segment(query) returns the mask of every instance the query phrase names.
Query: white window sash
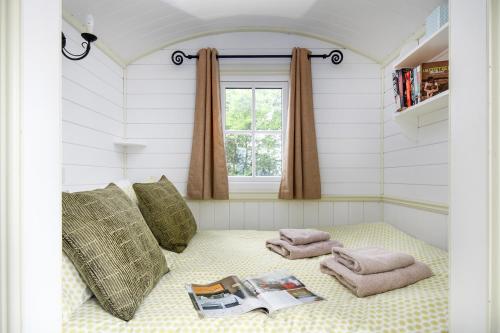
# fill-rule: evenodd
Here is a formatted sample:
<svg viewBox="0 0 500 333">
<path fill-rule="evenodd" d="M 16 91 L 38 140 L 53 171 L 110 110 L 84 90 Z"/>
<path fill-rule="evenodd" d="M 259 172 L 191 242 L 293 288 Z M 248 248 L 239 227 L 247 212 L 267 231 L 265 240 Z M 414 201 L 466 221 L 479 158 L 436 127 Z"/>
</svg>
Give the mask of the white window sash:
<svg viewBox="0 0 500 333">
<path fill-rule="evenodd" d="M 256 176 L 256 135 L 281 135 L 281 167 L 283 167 L 283 162 L 288 105 L 288 82 L 284 81 L 222 81 L 221 86 L 222 125 L 225 139 L 226 134 L 234 134 L 247 135 L 251 136 L 252 158 L 252 176 L 229 176 L 230 192 L 250 192 L 254 191 L 265 192 L 277 192 L 281 176 Z M 281 89 L 282 93 L 282 119 L 281 130 L 256 130 L 256 123 L 255 100 L 255 90 L 260 88 L 265 89 Z M 252 108 L 251 112 L 252 122 L 251 129 L 247 130 L 232 130 L 226 129 L 226 116 L 225 93 L 227 88 L 238 89 L 252 89 Z"/>
</svg>

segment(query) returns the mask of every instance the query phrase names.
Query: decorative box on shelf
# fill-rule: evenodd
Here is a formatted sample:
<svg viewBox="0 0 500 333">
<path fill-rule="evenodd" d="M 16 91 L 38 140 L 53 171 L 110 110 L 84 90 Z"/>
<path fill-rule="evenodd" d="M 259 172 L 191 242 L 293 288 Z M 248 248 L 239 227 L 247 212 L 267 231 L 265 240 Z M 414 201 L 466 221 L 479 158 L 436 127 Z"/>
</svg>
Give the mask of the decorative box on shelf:
<svg viewBox="0 0 500 333">
<path fill-rule="evenodd" d="M 437 31 L 443 26 L 448 23 L 448 4 L 446 3 L 435 8 L 431 13 L 426 19 L 426 32 L 424 38 L 425 39 L 430 36 Z"/>
</svg>

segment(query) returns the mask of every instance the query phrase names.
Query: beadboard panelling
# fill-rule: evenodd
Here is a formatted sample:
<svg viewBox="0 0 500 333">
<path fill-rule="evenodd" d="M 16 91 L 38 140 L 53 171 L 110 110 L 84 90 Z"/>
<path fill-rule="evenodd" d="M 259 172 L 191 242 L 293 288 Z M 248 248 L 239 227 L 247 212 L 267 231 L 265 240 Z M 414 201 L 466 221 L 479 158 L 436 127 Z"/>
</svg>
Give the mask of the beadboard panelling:
<svg viewBox="0 0 500 333">
<path fill-rule="evenodd" d="M 217 47 L 220 53 L 261 53 L 266 54 L 289 53 L 291 49 L 290 39 L 278 33 L 244 33 L 238 32 L 198 38 L 156 52 L 127 66 L 126 98 L 127 102 L 127 138 L 143 142 L 147 147 L 136 152 L 128 152 L 127 157 L 128 177 L 135 181 L 158 176 L 164 173 L 174 181 L 181 193 L 185 193 L 191 146 L 195 94 L 196 62 L 186 60 L 182 66 L 175 66 L 170 59 L 171 53 L 177 49 L 194 54 L 199 48 L 208 46 Z M 321 59 L 312 59 L 313 87 L 319 158 L 322 180 L 322 191 L 324 195 L 379 195 L 381 178 L 380 137 L 381 74 L 380 66 L 372 61 L 349 50 L 344 50 L 344 62 L 337 66 Z M 221 81 L 246 80 L 276 80 L 276 76 L 261 77 L 269 72 L 277 72 L 280 81 L 288 76 L 289 59 L 224 59 L 221 63 Z M 295 46 L 307 46 L 315 53 L 323 53 L 334 46 L 324 42 L 294 35 L 293 39 Z M 241 189 L 241 184 L 232 184 L 231 190 Z M 289 222 L 298 225 L 303 223 L 300 219 Z M 293 219 L 301 215 L 300 208 L 291 207 L 299 210 Z M 256 223 L 253 216 L 247 223 Z"/>
<path fill-rule="evenodd" d="M 384 184 L 384 195 L 390 197 L 397 197 L 415 201 L 427 202 L 448 205 L 448 109 L 439 110 L 419 117 L 418 124 L 418 136 L 416 140 L 408 139 L 393 120 L 393 114 L 396 108 L 392 90 L 392 77 L 393 65 L 389 64 L 384 70 L 384 118 L 383 129 L 384 133 L 383 144 Z M 447 215 L 386 203 L 383 205 L 385 221 L 418 238 L 445 249 L 447 248 Z"/>
<path fill-rule="evenodd" d="M 188 201 L 200 229 L 241 229 L 264 230 L 275 230 L 281 228 L 313 228 L 337 225 L 376 222 L 382 221 L 382 202 L 357 202 L 311 201 L 245 200 L 231 200 L 229 201 Z"/>
<path fill-rule="evenodd" d="M 93 48 L 88 57 L 80 61 L 70 61 L 62 56 L 62 96 L 63 190 L 72 191 L 90 189 L 104 186 L 112 181 L 124 178 L 124 153 L 113 144 L 114 140 L 124 138 L 123 77 L 123 69 L 102 53 L 99 49 Z M 67 23 L 63 21 L 63 29 L 67 39 L 67 47 L 71 50 L 79 50 L 81 44 L 79 33 Z"/>
<path fill-rule="evenodd" d="M 385 203 L 383 204 L 384 214 L 384 221 L 393 225 L 399 229 L 419 239 L 424 240 L 429 243 L 445 250 L 448 248 L 448 215 L 434 213 L 426 211 L 392 204 Z"/>
</svg>

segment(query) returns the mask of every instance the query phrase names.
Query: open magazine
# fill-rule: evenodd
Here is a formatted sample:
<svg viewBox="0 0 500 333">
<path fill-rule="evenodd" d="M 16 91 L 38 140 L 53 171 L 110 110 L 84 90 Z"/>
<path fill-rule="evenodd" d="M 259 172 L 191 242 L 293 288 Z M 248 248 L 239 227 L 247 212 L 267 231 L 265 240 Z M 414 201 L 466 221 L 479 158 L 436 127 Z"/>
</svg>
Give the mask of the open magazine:
<svg viewBox="0 0 500 333">
<path fill-rule="evenodd" d="M 285 271 L 279 271 L 257 277 L 248 278 L 242 282 L 237 276 L 230 276 L 216 282 L 207 285 L 187 284 L 186 288 L 194 306 L 198 313 L 202 317 L 217 317 L 242 314 L 254 310 L 259 310 L 269 313 L 285 308 L 297 305 L 323 300 L 323 298 L 316 295 L 310 291 L 295 277 L 289 274 Z"/>
</svg>

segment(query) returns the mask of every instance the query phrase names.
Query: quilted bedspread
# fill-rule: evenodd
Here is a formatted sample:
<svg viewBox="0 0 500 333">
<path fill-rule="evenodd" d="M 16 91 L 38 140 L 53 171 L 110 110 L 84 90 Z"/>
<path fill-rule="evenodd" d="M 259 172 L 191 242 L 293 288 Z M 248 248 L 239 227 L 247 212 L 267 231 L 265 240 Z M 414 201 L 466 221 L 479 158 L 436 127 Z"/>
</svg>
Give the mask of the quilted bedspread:
<svg viewBox="0 0 500 333">
<path fill-rule="evenodd" d="M 264 240 L 278 236 L 276 231 L 233 230 L 201 231 L 196 234 L 185 251 L 180 254 L 164 251 L 171 271 L 164 276 L 144 301 L 131 321 L 125 322 L 107 313 L 100 307 L 95 298 L 89 300 L 78 309 L 64 325 L 64 332 L 131 332 L 135 333 L 180 332 L 440 332 L 447 331 L 448 263 L 448 256 L 446 252 L 414 238 L 385 223 L 349 225 L 321 229 L 330 232 L 333 239 L 339 240 L 347 247 L 378 246 L 411 254 L 431 268 L 435 276 L 402 289 L 364 298 L 357 298 L 330 276 L 320 273 L 319 262 L 325 257 L 297 260 L 287 260 L 266 249 Z M 218 280 L 228 275 L 236 275 L 242 278 L 285 269 L 297 277 L 311 290 L 327 300 L 277 311 L 271 317 L 259 312 L 251 312 L 241 316 L 220 318 L 199 319 L 183 286 L 188 283 L 204 284 Z"/>
</svg>

